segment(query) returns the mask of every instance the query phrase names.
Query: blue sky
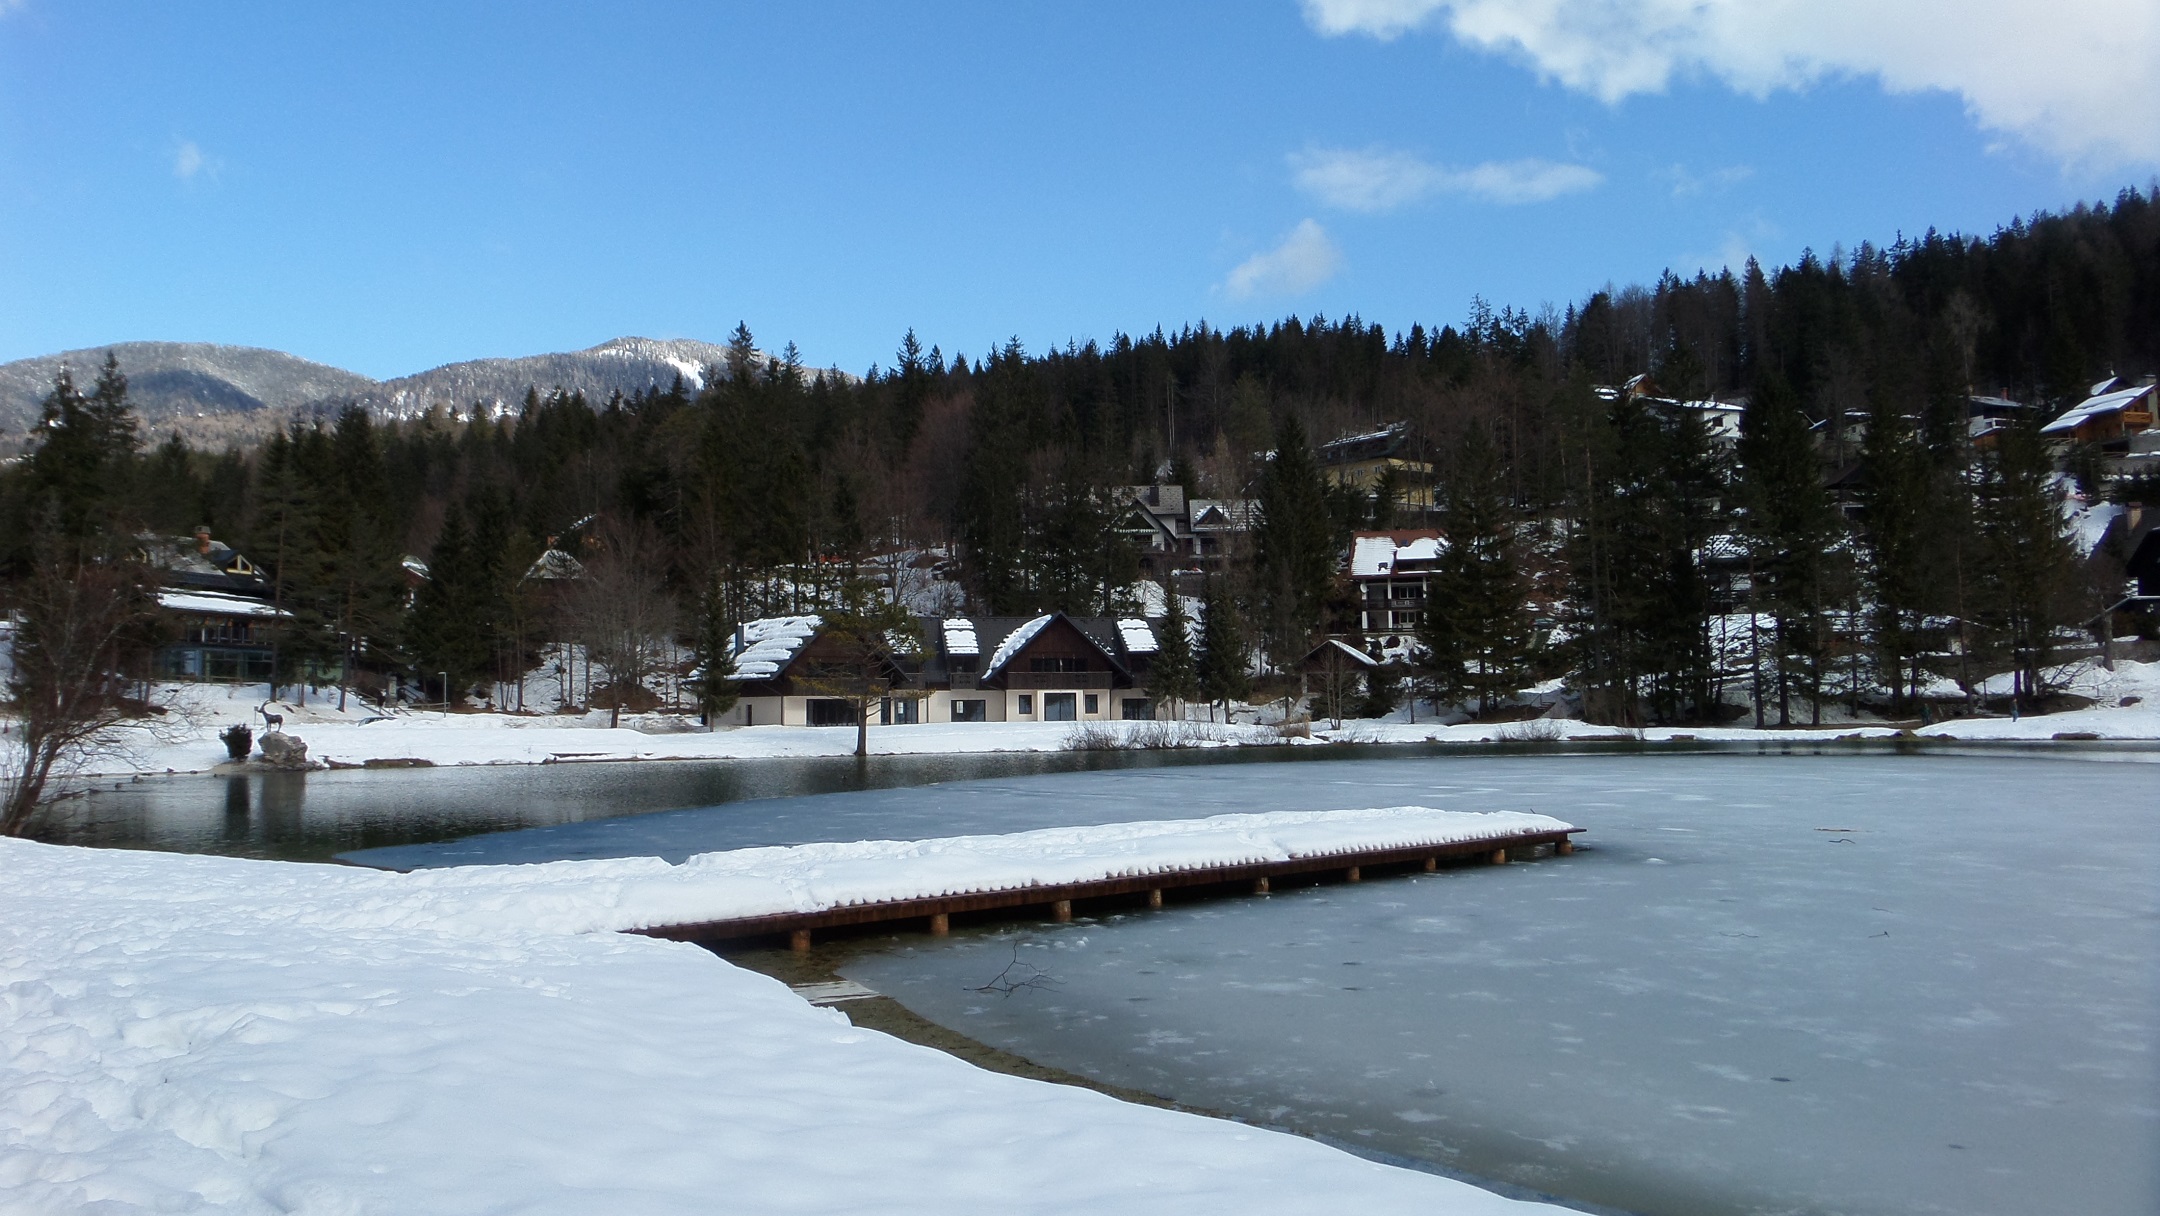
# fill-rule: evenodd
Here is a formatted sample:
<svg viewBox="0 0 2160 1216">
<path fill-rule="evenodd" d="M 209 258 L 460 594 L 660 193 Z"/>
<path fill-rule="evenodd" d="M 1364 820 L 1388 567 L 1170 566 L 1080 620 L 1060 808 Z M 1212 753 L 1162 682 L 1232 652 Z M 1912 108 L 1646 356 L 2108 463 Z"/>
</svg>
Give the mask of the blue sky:
<svg viewBox="0 0 2160 1216">
<path fill-rule="evenodd" d="M 2124 110 L 2110 98 L 2160 96 L 2160 7 L 2147 0 L 1913 0 L 1897 20 L 1851 0 L 1537 0 L 1249 0 L 1245 3 L 723 5 L 716 3 L 320 5 L 0 1 L 0 360 L 129 339 L 203 340 L 273 347 L 384 378 L 458 359 L 579 348 L 622 334 L 719 340 L 741 319 L 770 347 L 792 339 L 815 364 L 887 362 L 903 330 L 971 356 L 1014 334 L 1031 348 L 1154 328 L 1353 312 L 1394 329 L 1461 319 L 1472 296 L 1533 309 L 1619 282 L 1941 227 L 1986 232 L 2015 215 L 2109 197 L 2160 169 L 2160 105 Z"/>
</svg>

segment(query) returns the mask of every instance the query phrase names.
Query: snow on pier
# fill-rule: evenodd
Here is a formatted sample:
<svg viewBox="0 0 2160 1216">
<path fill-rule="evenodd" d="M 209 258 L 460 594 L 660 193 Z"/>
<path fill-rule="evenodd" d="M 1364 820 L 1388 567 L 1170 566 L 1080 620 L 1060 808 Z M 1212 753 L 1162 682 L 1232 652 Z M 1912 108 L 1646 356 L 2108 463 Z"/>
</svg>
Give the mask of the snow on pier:
<svg viewBox="0 0 2160 1216">
<path fill-rule="evenodd" d="M 1369 869 L 1472 858 L 1496 862 L 1547 845 L 1566 852 L 1575 826 L 1547 816 L 1521 812 L 1471 813 L 1409 806 L 1377 809 L 1220 815 L 1202 819 L 1124 823 L 916 841 L 868 841 L 740 850 L 694 856 L 677 869 L 675 892 L 640 891 L 648 919 L 634 930 L 680 940 L 709 941 L 785 933 L 802 949 L 815 929 L 921 918 L 933 932 L 945 932 L 953 914 L 1042 906 L 1057 920 L 1070 919 L 1073 901 L 1145 895 L 1150 906 L 1160 906 L 1165 890 L 1245 884 L 1263 893 L 1278 879 L 1336 871 L 1355 882 Z"/>
</svg>

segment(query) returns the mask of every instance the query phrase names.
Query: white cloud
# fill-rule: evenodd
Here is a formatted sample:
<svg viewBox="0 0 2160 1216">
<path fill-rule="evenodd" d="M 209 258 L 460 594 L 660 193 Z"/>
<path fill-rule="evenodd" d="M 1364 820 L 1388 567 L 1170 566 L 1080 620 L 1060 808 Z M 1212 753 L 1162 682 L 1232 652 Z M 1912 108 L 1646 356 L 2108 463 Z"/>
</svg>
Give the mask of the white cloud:
<svg viewBox="0 0 2160 1216">
<path fill-rule="evenodd" d="M 1673 198 L 1685 198 L 1707 194 L 1721 194 L 1733 186 L 1752 177 L 1754 173 L 1753 166 L 1741 165 L 1729 166 L 1697 173 L 1681 164 L 1674 164 L 1662 176 L 1671 182 Z"/>
<path fill-rule="evenodd" d="M 1276 247 L 1251 256 L 1231 271 L 1223 287 L 1233 299 L 1292 296 L 1304 293 L 1332 279 L 1343 266 L 1343 254 L 1318 223 L 1310 218 L 1301 221 Z"/>
<path fill-rule="evenodd" d="M 1546 77 L 1609 102 L 1665 88 L 1675 76 L 1702 73 L 1754 97 L 1839 76 L 1872 76 L 1893 94 L 1939 90 L 1957 94 L 1979 126 L 2015 136 L 2071 165 L 2160 164 L 2160 5 L 2148 0 L 1913 0 L 1886 4 L 1876 0 L 1301 0 L 1309 25 L 1327 36 L 1358 34 L 1386 40 L 1443 17 L 1452 35 L 1472 47 L 1522 57 Z"/>
<path fill-rule="evenodd" d="M 1321 32 L 1333 36 L 1351 33 L 1359 33 L 1385 40 L 1391 40 L 1417 27 L 1445 4 L 1445 0 L 1302 0 L 1308 22 Z"/>
<path fill-rule="evenodd" d="M 1453 193 L 1504 204 L 1539 202 L 1593 188 L 1603 181 L 1602 175 L 1585 166 L 1530 159 L 1485 163 L 1460 170 L 1432 164 L 1409 153 L 1373 148 L 1364 150 L 1314 149 L 1290 155 L 1290 163 L 1297 186 L 1328 206 L 1360 212 L 1385 212 L 1436 194 Z"/>
<path fill-rule="evenodd" d="M 173 175 L 182 180 L 190 180 L 210 165 L 201 149 L 194 141 L 184 140 L 179 143 L 176 151 L 173 166 Z"/>
</svg>

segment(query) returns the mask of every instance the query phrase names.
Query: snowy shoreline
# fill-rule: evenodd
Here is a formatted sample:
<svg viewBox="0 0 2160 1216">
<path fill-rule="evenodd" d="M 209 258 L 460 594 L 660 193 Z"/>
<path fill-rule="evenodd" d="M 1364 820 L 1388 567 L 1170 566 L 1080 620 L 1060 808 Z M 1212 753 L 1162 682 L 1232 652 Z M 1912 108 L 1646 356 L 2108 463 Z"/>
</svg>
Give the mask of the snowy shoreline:
<svg viewBox="0 0 2160 1216">
<path fill-rule="evenodd" d="M 759 850 L 756 859 L 710 855 L 678 868 L 650 859 L 399 873 L 0 841 L 0 1076 L 0 1166 L 14 1210 L 60 1213 L 91 1208 L 248 1212 L 707 1212 L 720 1197 L 737 1210 L 945 1212 L 997 1208 L 1074 1213 L 1183 1201 L 1214 1211 L 1276 1205 L 1492 1215 L 1554 1210 L 1427 1174 L 1380 1165 L 1307 1139 L 992 1073 L 869 1030 L 699 948 L 617 931 L 676 916 L 709 914 L 795 883 L 782 897 L 845 898 L 862 886 L 924 884 L 890 867 L 929 866 L 935 881 L 983 881 L 996 868 L 1132 868 L 1198 849 L 1269 853 L 1363 840 L 1488 830 L 1487 817 L 1400 808 L 1057 831 L 1016 837 Z"/>
<path fill-rule="evenodd" d="M 2160 663 L 2122 663 L 2115 672 L 2083 672 L 2074 688 L 2095 701 L 2093 707 L 2045 715 L 1956 719 L 1913 730 L 1867 721 L 1839 722 L 1819 728 L 1657 727 L 1636 731 L 1566 719 L 1450 725 L 1401 719 L 1314 721 L 1310 737 L 1285 737 L 1272 726 L 1142 722 L 931 724 L 872 727 L 868 739 L 873 755 L 944 755 L 1081 750 L 1171 742 L 1182 748 L 1415 744 L 1597 743 L 1819 743 L 1837 740 L 1879 740 L 2048 742 L 2062 740 L 2160 741 Z M 343 712 L 319 702 L 308 708 L 285 706 L 286 729 L 306 741 L 311 759 L 333 767 L 461 766 L 678 760 L 844 757 L 853 754 L 854 730 L 781 725 L 686 731 L 682 718 L 650 714 L 609 729 L 604 712 L 584 716 L 412 711 L 386 717 L 355 702 Z M 142 739 L 85 770 L 94 777 L 210 772 L 230 763 L 216 733 L 230 723 L 250 721 L 266 690 L 196 686 L 186 690 L 180 710 L 188 724 L 168 739 Z"/>
</svg>

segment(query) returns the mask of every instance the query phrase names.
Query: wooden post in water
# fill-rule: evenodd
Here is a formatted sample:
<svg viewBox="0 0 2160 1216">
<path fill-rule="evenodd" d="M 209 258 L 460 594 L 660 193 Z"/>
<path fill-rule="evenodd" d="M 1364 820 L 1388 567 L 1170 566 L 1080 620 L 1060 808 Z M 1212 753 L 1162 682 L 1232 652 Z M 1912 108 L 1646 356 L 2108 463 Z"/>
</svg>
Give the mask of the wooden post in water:
<svg viewBox="0 0 2160 1216">
<path fill-rule="evenodd" d="M 949 914 L 941 912 L 933 914 L 930 918 L 929 930 L 932 935 L 945 935 L 949 933 Z"/>
<path fill-rule="evenodd" d="M 790 933 L 790 947 L 793 952 L 804 953 L 809 951 L 811 947 L 811 931 L 807 929 L 796 929 Z"/>
<path fill-rule="evenodd" d="M 1350 883 L 1357 883 L 1361 882 L 1361 868 L 1357 866 L 1352 866 L 1347 868 L 1346 877 L 1346 881 Z"/>
<path fill-rule="evenodd" d="M 1508 864 L 1508 856 L 1505 848 L 1492 850 L 1489 858 L 1490 864 L 1497 865 Z"/>
<path fill-rule="evenodd" d="M 1072 905 L 1070 900 L 1057 900 L 1051 906 L 1053 921 L 1060 923 L 1069 922 L 1072 918 Z"/>
<path fill-rule="evenodd" d="M 1148 902 L 1147 906 L 1151 909 L 1158 910 L 1163 907 L 1163 891 L 1159 888 L 1153 888 L 1148 891 Z"/>
<path fill-rule="evenodd" d="M 1254 894 L 1266 894 L 1270 893 L 1270 878 L 1263 876 L 1255 880 L 1254 885 Z"/>
<path fill-rule="evenodd" d="M 1423 863 L 1423 868 L 1424 872 L 1431 873 L 1436 872 L 1438 867 L 1438 857 L 1427 857 Z"/>
<path fill-rule="evenodd" d="M 1555 855 L 1571 855 L 1575 850 L 1571 839 L 1563 838 L 1555 844 Z"/>
</svg>

